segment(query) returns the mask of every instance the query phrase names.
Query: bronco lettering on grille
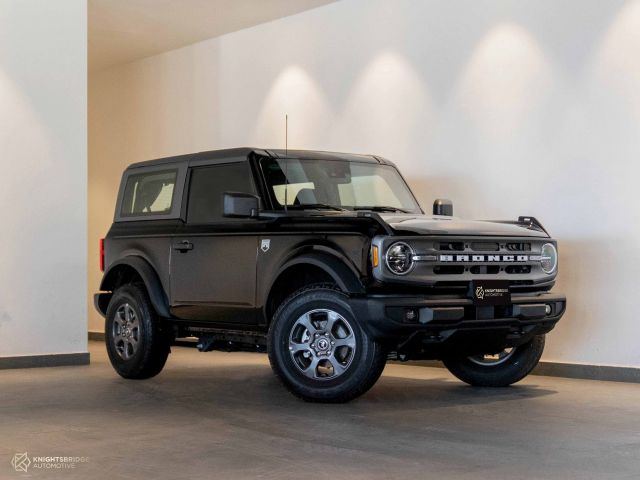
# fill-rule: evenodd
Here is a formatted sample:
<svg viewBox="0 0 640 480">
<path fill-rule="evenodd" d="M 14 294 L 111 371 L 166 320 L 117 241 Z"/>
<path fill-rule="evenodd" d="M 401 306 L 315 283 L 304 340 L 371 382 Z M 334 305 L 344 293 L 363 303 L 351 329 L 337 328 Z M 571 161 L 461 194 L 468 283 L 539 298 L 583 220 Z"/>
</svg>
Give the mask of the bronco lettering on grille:
<svg viewBox="0 0 640 480">
<path fill-rule="evenodd" d="M 485 263 L 506 262 L 504 263 L 513 262 L 527 262 L 531 260 L 529 255 L 475 255 L 477 254 L 469 255 L 464 254 L 460 255 L 439 255 L 439 262 L 468 263 L 478 262 Z"/>
</svg>

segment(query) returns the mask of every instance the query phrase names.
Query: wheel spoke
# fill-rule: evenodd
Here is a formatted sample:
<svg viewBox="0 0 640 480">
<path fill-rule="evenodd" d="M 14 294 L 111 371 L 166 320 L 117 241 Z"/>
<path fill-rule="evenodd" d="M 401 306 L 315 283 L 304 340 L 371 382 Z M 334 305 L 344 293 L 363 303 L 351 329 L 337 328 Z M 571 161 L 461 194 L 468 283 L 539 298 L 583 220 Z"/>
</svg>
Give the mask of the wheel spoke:
<svg viewBox="0 0 640 480">
<path fill-rule="evenodd" d="M 313 324 L 309 313 L 306 313 L 297 320 L 296 324 L 302 325 L 302 326 L 308 330 L 310 336 L 311 336 L 317 332 L 316 328 Z"/>
<path fill-rule="evenodd" d="M 334 348 L 347 347 L 351 349 L 355 348 L 355 336 L 351 335 L 345 338 L 336 338 L 334 341 Z"/>
<path fill-rule="evenodd" d="M 331 365 L 333 368 L 333 375 L 334 377 L 343 374 L 346 369 L 347 368 L 343 365 L 332 355 L 330 359 L 328 360 Z"/>
<path fill-rule="evenodd" d="M 318 378 L 317 371 L 317 369 L 320 359 L 316 357 L 314 357 L 309 365 L 304 371 L 306 375 L 311 377 L 312 378 Z"/>
<path fill-rule="evenodd" d="M 324 328 L 326 332 L 332 332 L 334 326 L 336 322 L 337 321 L 341 319 L 340 315 L 337 313 L 333 311 L 328 311 L 327 314 L 327 321 Z"/>
<path fill-rule="evenodd" d="M 122 348 L 122 355 L 125 360 L 128 360 L 129 356 L 128 342 L 127 339 L 123 339 Z"/>
<path fill-rule="evenodd" d="M 310 346 L 308 343 L 304 343 L 290 342 L 289 345 L 289 349 L 292 354 L 296 354 L 300 352 L 309 351 L 310 351 Z"/>
<path fill-rule="evenodd" d="M 117 309 L 116 315 L 114 318 L 114 324 L 121 328 L 123 324 L 125 321 L 123 316 L 123 312 L 120 308 L 118 311 Z"/>
</svg>

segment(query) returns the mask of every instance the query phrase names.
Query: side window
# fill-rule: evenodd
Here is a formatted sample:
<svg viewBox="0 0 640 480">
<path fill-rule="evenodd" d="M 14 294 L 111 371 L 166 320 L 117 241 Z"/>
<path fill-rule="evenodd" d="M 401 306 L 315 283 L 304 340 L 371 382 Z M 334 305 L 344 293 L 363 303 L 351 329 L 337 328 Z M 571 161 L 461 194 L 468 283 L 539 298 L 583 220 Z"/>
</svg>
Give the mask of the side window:
<svg viewBox="0 0 640 480">
<path fill-rule="evenodd" d="M 156 171 L 151 173 L 142 173 L 129 176 L 126 183 L 122 205 L 121 216 L 139 216 L 159 214 L 166 214 L 170 212 L 172 207 L 177 174 L 177 170 Z"/>
<path fill-rule="evenodd" d="M 188 223 L 212 223 L 235 220 L 223 216 L 223 193 L 228 192 L 255 193 L 252 181 L 251 171 L 247 162 L 236 162 L 238 163 L 225 164 L 193 168 L 191 175 L 187 219 Z"/>
</svg>

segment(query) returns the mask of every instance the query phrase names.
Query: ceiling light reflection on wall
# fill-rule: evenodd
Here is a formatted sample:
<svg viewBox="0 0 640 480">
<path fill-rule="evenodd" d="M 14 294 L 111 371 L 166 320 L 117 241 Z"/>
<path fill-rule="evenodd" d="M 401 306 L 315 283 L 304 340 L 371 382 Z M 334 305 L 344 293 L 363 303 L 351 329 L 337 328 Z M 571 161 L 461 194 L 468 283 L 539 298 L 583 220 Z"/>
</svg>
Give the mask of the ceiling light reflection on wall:
<svg viewBox="0 0 640 480">
<path fill-rule="evenodd" d="M 394 51 L 384 50 L 374 57 L 358 77 L 351 89 L 340 117 L 340 127 L 334 133 L 336 142 L 356 151 L 362 150 L 362 145 L 366 145 L 367 149 L 400 161 L 409 155 L 409 150 L 418 141 L 423 143 L 432 132 L 434 123 L 432 103 L 429 90 L 425 81 L 402 55 Z"/>
<path fill-rule="evenodd" d="M 264 101 L 256 122 L 253 137 L 253 143 L 262 145 L 284 146 L 284 136 L 285 114 L 289 114 L 289 135 L 290 147 L 299 148 L 311 148 L 315 145 L 321 145 L 325 134 L 330 129 L 332 115 L 325 96 L 318 85 L 305 70 L 296 65 L 291 65 L 283 70 L 274 82 Z"/>
<path fill-rule="evenodd" d="M 526 119 L 529 114 L 540 106 L 549 92 L 553 78 L 552 68 L 534 39 L 528 32 L 518 25 L 510 23 L 505 23 L 492 28 L 478 44 L 459 81 L 455 97 L 459 108 L 465 112 L 483 134 L 504 138 L 512 134 Z"/>
</svg>

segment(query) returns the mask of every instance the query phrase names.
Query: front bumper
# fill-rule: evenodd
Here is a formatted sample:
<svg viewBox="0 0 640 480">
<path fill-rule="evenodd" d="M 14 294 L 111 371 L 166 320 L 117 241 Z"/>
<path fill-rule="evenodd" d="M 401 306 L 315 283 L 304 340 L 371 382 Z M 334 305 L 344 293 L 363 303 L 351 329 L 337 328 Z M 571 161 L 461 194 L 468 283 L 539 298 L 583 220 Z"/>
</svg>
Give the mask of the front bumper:
<svg viewBox="0 0 640 480">
<path fill-rule="evenodd" d="M 350 299 L 351 306 L 356 316 L 360 318 L 371 336 L 390 345 L 392 349 L 411 358 L 440 358 L 456 352 L 467 354 L 484 353 L 525 343 L 535 336 L 546 333 L 553 329 L 566 310 L 566 296 L 547 292 L 511 294 L 511 304 L 503 306 L 474 306 L 470 298 L 451 296 L 426 296 L 372 295 Z"/>
</svg>

